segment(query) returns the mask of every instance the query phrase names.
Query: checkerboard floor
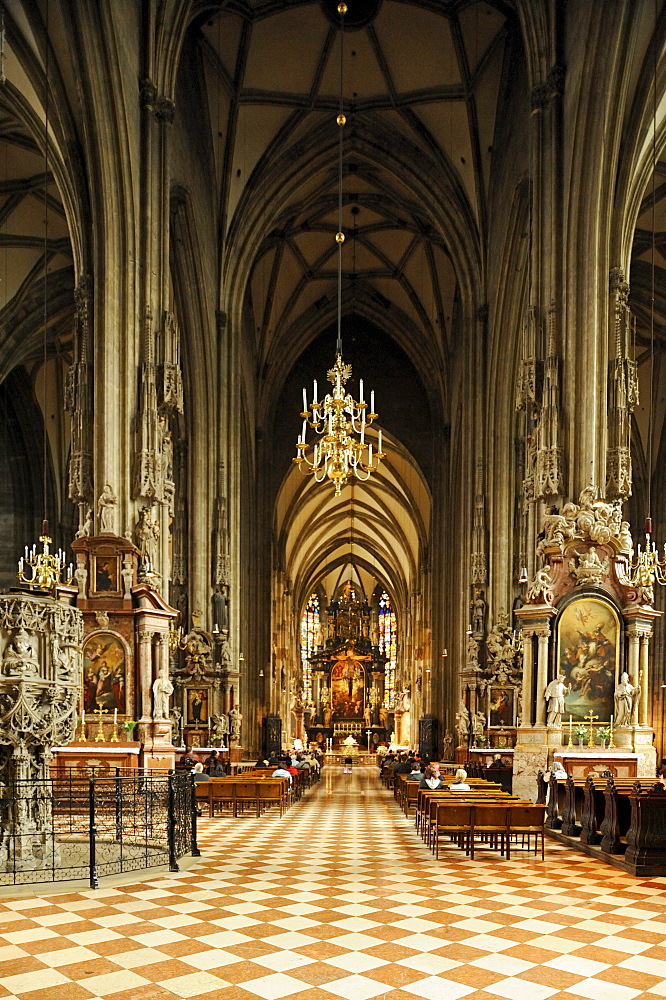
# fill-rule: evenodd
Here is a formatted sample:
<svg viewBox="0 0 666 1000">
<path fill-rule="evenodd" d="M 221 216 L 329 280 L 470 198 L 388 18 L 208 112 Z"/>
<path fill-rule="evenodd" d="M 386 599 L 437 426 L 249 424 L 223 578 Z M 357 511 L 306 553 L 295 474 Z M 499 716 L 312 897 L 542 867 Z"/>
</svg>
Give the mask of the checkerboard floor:
<svg viewBox="0 0 666 1000">
<path fill-rule="evenodd" d="M 472 863 L 452 845 L 436 863 L 370 768 L 348 775 L 329 766 L 321 783 L 284 816 L 203 819 L 201 827 L 202 862 L 191 870 L 121 887 L 0 902 L 0 998 L 27 1000 L 166 1000 L 173 997 L 200 1000 L 332 1000 L 416 1000 L 498 1000 L 630 1000 L 666 997 L 666 879 L 638 880 L 550 842 L 545 863 L 526 853 L 508 862 L 488 850 Z"/>
</svg>

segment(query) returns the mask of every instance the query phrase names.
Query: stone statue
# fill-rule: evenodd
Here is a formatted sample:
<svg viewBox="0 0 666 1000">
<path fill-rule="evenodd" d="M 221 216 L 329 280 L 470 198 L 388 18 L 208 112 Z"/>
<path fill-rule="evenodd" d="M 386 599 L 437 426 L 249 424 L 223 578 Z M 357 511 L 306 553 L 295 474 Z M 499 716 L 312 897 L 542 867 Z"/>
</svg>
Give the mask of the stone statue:
<svg viewBox="0 0 666 1000">
<path fill-rule="evenodd" d="M 131 588 L 133 584 L 133 578 L 132 557 L 130 553 L 125 553 L 123 561 L 123 568 L 121 572 L 121 576 L 123 581 L 123 588 L 124 592 L 123 596 L 125 600 L 131 599 Z"/>
<path fill-rule="evenodd" d="M 476 711 L 472 717 L 472 732 L 475 739 L 477 739 L 484 736 L 486 723 L 486 719 L 482 712 Z"/>
<path fill-rule="evenodd" d="M 216 737 L 223 739 L 229 733 L 229 722 L 227 716 L 223 714 L 213 714 L 211 717 L 212 724 Z"/>
<path fill-rule="evenodd" d="M 88 573 L 85 556 L 81 555 L 77 555 L 77 564 L 75 572 L 75 576 L 77 583 L 79 594 L 82 598 L 87 598 L 87 583 Z"/>
<path fill-rule="evenodd" d="M 401 696 L 401 707 L 403 712 L 409 712 L 411 709 L 411 693 L 409 687 L 404 687 Z"/>
<path fill-rule="evenodd" d="M 320 699 L 322 706 L 327 705 L 330 699 L 330 690 L 324 682 L 320 689 Z"/>
<path fill-rule="evenodd" d="M 227 585 L 216 585 L 213 597 L 214 621 L 220 630 L 226 630 L 228 627 L 228 619 L 227 608 L 228 602 L 227 589 Z"/>
<path fill-rule="evenodd" d="M 630 529 L 630 523 L 622 520 L 618 534 L 618 540 L 620 544 L 622 552 L 627 554 L 631 560 L 633 556 L 633 541 Z"/>
<path fill-rule="evenodd" d="M 323 714 L 324 718 L 324 725 L 327 729 L 331 727 L 332 719 L 332 710 L 330 704 L 327 703 L 324 708 Z"/>
<path fill-rule="evenodd" d="M 619 683 L 615 689 L 614 695 L 615 715 L 615 726 L 628 726 L 632 724 L 638 693 L 638 688 L 631 684 L 628 673 L 623 672 Z"/>
<path fill-rule="evenodd" d="M 486 607 L 482 590 L 476 590 L 474 598 L 472 602 L 472 610 L 473 632 L 477 635 L 483 635 L 485 619 L 485 609 Z"/>
<path fill-rule="evenodd" d="M 467 737 L 469 734 L 470 719 L 468 709 L 461 699 L 459 706 L 458 714 L 456 715 L 458 734 L 462 742 L 462 737 Z"/>
<path fill-rule="evenodd" d="M 159 522 L 151 520 L 151 507 L 145 506 L 140 509 L 139 518 L 136 530 L 137 542 L 141 552 L 142 563 L 152 569 L 155 565 L 157 561 L 159 530 Z"/>
<path fill-rule="evenodd" d="M 382 705 L 379 710 L 380 726 L 386 730 L 388 723 L 388 709 Z"/>
<path fill-rule="evenodd" d="M 6 646 L 3 657 L 3 674 L 8 675 L 22 674 L 27 675 L 34 675 L 40 673 L 40 665 L 33 647 L 30 635 L 23 628 L 19 628 L 14 634 L 13 638 Z"/>
<path fill-rule="evenodd" d="M 236 743 L 240 740 L 242 720 L 243 717 L 241 712 L 239 706 L 234 706 L 229 713 L 230 728 L 232 741 Z"/>
<path fill-rule="evenodd" d="M 86 516 L 83 524 L 76 533 L 76 538 L 87 537 L 94 535 L 94 512 L 92 508 L 88 508 Z"/>
<path fill-rule="evenodd" d="M 588 551 L 581 555 L 576 565 L 573 559 L 571 561 L 571 573 L 575 577 L 579 584 L 589 583 L 590 584 L 599 584 L 604 576 L 608 575 L 609 569 L 609 562 L 608 557 L 602 562 L 599 557 L 595 547 L 591 546 Z"/>
<path fill-rule="evenodd" d="M 450 761 L 454 759 L 454 740 L 451 732 L 447 730 L 443 742 L 443 760 Z"/>
<path fill-rule="evenodd" d="M 479 658 L 478 660 L 479 643 L 477 639 L 470 633 L 467 638 L 466 663 L 466 669 L 479 670 Z"/>
<path fill-rule="evenodd" d="M 172 742 L 175 745 L 179 745 L 179 738 L 182 713 L 181 709 L 177 706 L 173 706 L 169 715 L 172 727 Z"/>
<path fill-rule="evenodd" d="M 372 709 L 369 703 L 365 705 L 364 712 L 364 717 L 365 725 L 369 728 L 372 724 Z"/>
<path fill-rule="evenodd" d="M 547 701 L 547 726 L 561 726 L 562 720 L 562 715 L 565 709 L 565 697 L 570 690 L 569 686 L 564 683 L 564 674 L 559 674 L 556 678 L 549 683 L 544 692 L 544 697 Z"/>
<path fill-rule="evenodd" d="M 227 636 L 225 634 L 220 645 L 220 663 L 222 668 L 227 670 L 231 667 L 232 661 L 231 647 Z"/>
<path fill-rule="evenodd" d="M 526 587 L 525 602 L 529 604 L 533 604 L 550 603 L 551 594 L 550 593 L 553 583 L 550 573 L 549 567 L 543 567 L 537 571 L 534 580 Z"/>
<path fill-rule="evenodd" d="M 98 500 L 98 513 L 100 529 L 100 534 L 115 534 L 115 524 L 117 499 L 111 487 L 107 482 L 104 487 L 102 492 Z"/>
<path fill-rule="evenodd" d="M 153 718 L 161 720 L 169 719 L 169 699 L 174 690 L 173 685 L 168 675 L 168 668 L 164 664 L 162 669 L 153 683 Z"/>
</svg>

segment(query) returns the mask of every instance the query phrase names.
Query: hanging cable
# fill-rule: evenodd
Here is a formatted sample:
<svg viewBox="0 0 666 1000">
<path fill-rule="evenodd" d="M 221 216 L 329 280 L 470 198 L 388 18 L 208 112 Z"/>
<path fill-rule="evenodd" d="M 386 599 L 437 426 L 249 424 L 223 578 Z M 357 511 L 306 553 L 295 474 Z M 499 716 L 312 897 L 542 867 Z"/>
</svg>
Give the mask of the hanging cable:
<svg viewBox="0 0 666 1000">
<path fill-rule="evenodd" d="M 346 117 L 344 113 L 344 96 L 343 91 L 344 69 L 344 16 L 348 9 L 346 3 L 340 3 L 337 8 L 340 15 L 340 68 L 339 91 L 339 110 L 337 122 L 340 128 L 339 134 L 338 165 L 338 231 L 336 237 L 338 248 L 337 305 L 337 332 L 336 355 L 342 355 L 341 321 L 342 317 L 342 248 L 345 238 L 343 230 L 342 210 L 343 206 L 343 150 L 344 126 L 346 122 Z"/>
<path fill-rule="evenodd" d="M 49 174 L 49 67 L 50 50 L 49 27 L 49 0 L 46 0 L 45 13 L 45 72 L 44 95 L 44 220 L 44 269 L 43 292 L 43 368 L 42 372 L 43 382 L 43 519 L 44 523 L 42 534 L 48 535 L 48 530 L 46 526 L 47 518 L 47 446 L 48 442 L 47 431 L 47 338 L 48 312 L 47 308 L 48 292 L 47 284 L 48 278 L 48 196 Z"/>
</svg>

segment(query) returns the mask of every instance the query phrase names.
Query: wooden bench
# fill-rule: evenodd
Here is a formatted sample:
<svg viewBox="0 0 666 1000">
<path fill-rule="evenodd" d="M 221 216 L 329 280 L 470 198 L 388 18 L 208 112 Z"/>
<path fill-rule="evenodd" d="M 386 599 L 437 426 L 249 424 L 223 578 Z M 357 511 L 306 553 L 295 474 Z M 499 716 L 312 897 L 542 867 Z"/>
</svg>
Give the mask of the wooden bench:
<svg viewBox="0 0 666 1000">
<path fill-rule="evenodd" d="M 449 835 L 474 859 L 478 835 L 488 842 L 493 850 L 499 842 L 501 855 L 510 860 L 512 839 L 527 838 L 527 848 L 530 849 L 531 837 L 535 837 L 535 855 L 540 837 L 542 861 L 545 857 L 544 829 L 545 805 L 513 800 L 513 798 L 484 801 L 478 797 L 474 800 L 437 801 L 436 806 L 436 815 L 434 827 L 434 854 L 439 858 L 441 835 Z"/>
</svg>

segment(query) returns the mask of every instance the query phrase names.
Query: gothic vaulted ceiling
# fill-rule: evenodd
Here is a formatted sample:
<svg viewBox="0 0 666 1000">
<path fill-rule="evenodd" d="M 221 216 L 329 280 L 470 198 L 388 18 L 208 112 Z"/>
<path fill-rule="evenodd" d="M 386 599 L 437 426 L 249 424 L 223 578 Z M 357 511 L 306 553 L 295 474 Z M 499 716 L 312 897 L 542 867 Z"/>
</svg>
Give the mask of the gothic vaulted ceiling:
<svg viewBox="0 0 666 1000">
<path fill-rule="evenodd" d="M 509 34 L 508 9 L 504 3 L 406 0 L 351 0 L 343 47 L 343 93 L 348 122 L 344 130 L 344 305 L 378 321 L 421 355 L 423 367 L 438 372 L 452 351 L 462 255 L 480 265 L 498 96 Z M 330 321 L 336 305 L 337 156 L 341 34 L 332 0 L 232 0 L 200 25 L 224 232 L 229 243 L 243 243 L 245 219 L 261 210 L 264 236 L 257 245 L 248 295 L 259 361 L 281 353 L 288 338 L 296 357 L 307 341 Z M 277 194 L 259 209 L 253 195 L 273 172 L 277 174 Z M 294 363 L 288 351 L 285 364 Z"/>
</svg>

